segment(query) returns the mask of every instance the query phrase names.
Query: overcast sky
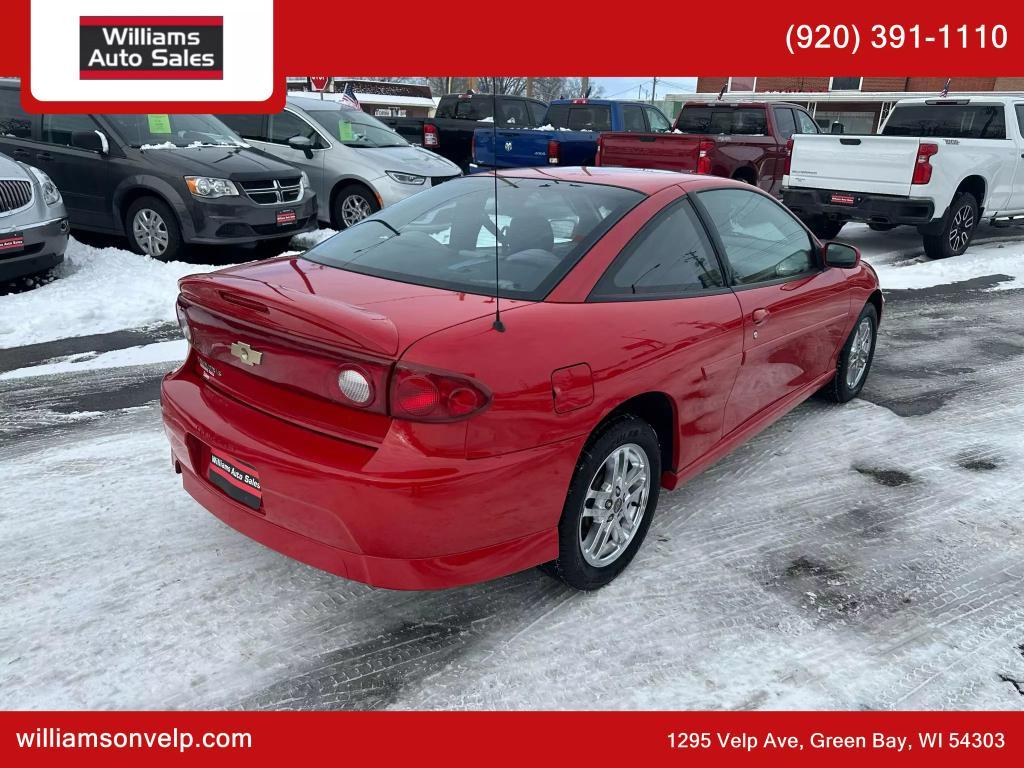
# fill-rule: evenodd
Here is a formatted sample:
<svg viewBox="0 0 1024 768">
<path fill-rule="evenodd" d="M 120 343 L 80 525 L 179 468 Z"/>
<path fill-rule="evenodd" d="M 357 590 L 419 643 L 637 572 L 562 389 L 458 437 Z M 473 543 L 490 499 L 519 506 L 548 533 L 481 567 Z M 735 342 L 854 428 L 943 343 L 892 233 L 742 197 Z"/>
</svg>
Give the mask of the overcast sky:
<svg viewBox="0 0 1024 768">
<path fill-rule="evenodd" d="M 604 91 L 603 96 L 607 98 L 638 98 L 638 89 L 642 89 L 641 99 L 649 99 L 652 86 L 652 77 L 643 78 L 637 77 L 595 77 L 590 80 L 595 84 L 600 84 Z M 656 98 L 663 98 L 670 93 L 693 92 L 696 86 L 696 77 L 680 76 L 663 77 L 658 76 Z"/>
</svg>

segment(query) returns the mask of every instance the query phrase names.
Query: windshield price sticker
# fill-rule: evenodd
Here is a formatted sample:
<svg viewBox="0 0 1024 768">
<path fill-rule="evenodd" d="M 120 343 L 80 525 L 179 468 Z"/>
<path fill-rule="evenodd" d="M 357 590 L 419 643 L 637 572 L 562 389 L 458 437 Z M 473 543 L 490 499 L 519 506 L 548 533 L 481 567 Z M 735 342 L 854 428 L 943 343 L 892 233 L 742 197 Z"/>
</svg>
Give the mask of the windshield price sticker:
<svg viewBox="0 0 1024 768">
<path fill-rule="evenodd" d="M 355 141 L 355 135 L 353 130 L 352 123 L 345 121 L 339 121 L 339 139 L 342 141 Z"/>
<path fill-rule="evenodd" d="M 151 134 L 169 134 L 172 132 L 169 115 L 165 114 L 148 114 L 148 127 Z"/>
<path fill-rule="evenodd" d="M 928 48 L 954 50 L 1002 50 L 1008 45 L 1008 28 L 1002 24 L 976 26 L 947 24 L 935 27 L 926 27 L 919 24 L 911 25 L 890 25 L 876 24 L 862 30 L 859 24 L 819 24 L 801 23 L 788 25 L 785 41 L 786 47 L 790 55 L 796 55 L 797 51 L 837 49 L 856 54 L 864 44 L 880 50 L 923 49 Z"/>
</svg>

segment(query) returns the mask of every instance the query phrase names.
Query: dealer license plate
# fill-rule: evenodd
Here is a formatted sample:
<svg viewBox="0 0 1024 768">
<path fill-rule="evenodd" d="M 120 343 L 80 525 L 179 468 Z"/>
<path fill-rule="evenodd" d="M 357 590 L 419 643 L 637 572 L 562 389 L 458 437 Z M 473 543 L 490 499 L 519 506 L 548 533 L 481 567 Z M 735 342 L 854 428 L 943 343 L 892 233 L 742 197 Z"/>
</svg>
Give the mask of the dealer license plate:
<svg viewBox="0 0 1024 768">
<path fill-rule="evenodd" d="M 19 251 L 23 249 L 25 244 L 23 235 L 20 233 L 9 233 L 0 235 L 0 253 Z"/>
<path fill-rule="evenodd" d="M 854 196 L 849 194 L 833 193 L 831 196 L 831 204 L 854 206 L 856 201 Z"/>
<path fill-rule="evenodd" d="M 296 223 L 297 217 L 294 210 L 284 210 L 282 211 L 278 211 L 276 215 L 276 223 L 281 226 L 292 225 Z"/>
<path fill-rule="evenodd" d="M 255 510 L 260 508 L 262 501 L 262 490 L 259 475 L 256 469 L 250 465 L 221 453 L 211 452 L 208 473 L 208 479 L 230 497 Z"/>
</svg>

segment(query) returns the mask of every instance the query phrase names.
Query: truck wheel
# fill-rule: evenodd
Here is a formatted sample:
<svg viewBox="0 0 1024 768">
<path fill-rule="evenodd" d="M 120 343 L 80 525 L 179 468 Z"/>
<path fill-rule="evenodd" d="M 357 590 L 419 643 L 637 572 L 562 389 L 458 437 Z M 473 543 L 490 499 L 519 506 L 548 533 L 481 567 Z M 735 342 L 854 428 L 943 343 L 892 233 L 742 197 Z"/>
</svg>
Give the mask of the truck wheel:
<svg viewBox="0 0 1024 768">
<path fill-rule="evenodd" d="M 332 208 L 332 223 L 340 231 L 358 223 L 368 216 L 380 210 L 380 206 L 375 195 L 364 185 L 356 183 L 346 185 L 339 189 L 335 196 Z"/>
<path fill-rule="evenodd" d="M 164 262 L 173 261 L 179 257 L 183 249 L 183 241 L 179 225 L 173 212 L 163 201 L 153 197 L 142 197 L 134 202 L 128 209 L 125 220 L 127 234 L 130 247 L 136 252 Z"/>
<path fill-rule="evenodd" d="M 873 222 L 869 222 L 867 225 L 869 229 L 879 232 L 886 232 L 894 229 L 899 225 L 893 224 L 889 224 Z"/>
<path fill-rule="evenodd" d="M 559 523 L 559 554 L 556 560 L 541 567 L 548 574 L 579 590 L 595 590 L 609 583 L 628 566 L 644 540 L 659 496 L 661 471 L 659 442 L 655 430 L 645 421 L 633 415 L 624 415 L 610 421 L 593 435 L 579 458 Z"/>
<path fill-rule="evenodd" d="M 810 230 L 820 239 L 825 240 L 830 240 L 836 237 L 845 225 L 845 221 L 821 217 L 816 218 L 805 222 Z"/>
<path fill-rule="evenodd" d="M 978 203 L 972 194 L 965 192 L 958 195 L 951 204 L 939 233 L 934 235 L 923 235 L 924 252 L 932 259 L 948 258 L 964 253 L 969 245 L 978 224 Z"/>
</svg>

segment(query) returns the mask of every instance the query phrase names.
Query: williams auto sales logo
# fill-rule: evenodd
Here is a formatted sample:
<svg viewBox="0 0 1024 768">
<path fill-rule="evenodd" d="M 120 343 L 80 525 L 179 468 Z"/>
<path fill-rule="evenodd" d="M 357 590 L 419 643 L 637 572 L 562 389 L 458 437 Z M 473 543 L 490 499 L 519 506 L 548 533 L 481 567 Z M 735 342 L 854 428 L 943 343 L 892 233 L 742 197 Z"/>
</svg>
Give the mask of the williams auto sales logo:
<svg viewBox="0 0 1024 768">
<path fill-rule="evenodd" d="M 22 79 L 22 100 L 28 111 L 81 113 L 276 112 L 284 107 L 286 90 L 283 70 L 279 72 L 275 44 L 275 0 L 175 0 L 168 2 L 132 0 L 31 0 L 31 42 L 29 74 Z"/>
<path fill-rule="evenodd" d="M 146 17 L 142 16 L 81 16 L 79 26 L 80 54 L 80 79 L 86 80 L 172 79 L 179 80 L 223 80 L 224 36 L 224 22 L 221 16 Z"/>
</svg>

